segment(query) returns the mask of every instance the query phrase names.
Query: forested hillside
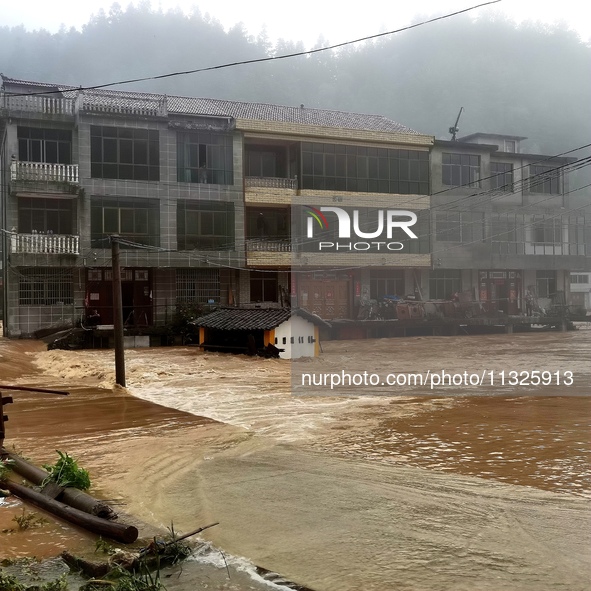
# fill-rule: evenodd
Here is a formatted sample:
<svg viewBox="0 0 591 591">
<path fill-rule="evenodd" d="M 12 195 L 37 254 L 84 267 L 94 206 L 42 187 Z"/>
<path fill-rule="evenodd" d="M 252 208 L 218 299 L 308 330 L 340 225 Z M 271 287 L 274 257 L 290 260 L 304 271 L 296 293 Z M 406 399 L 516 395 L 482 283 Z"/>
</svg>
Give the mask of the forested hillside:
<svg viewBox="0 0 591 591">
<path fill-rule="evenodd" d="M 458 16 L 398 34 L 313 55 L 229 68 L 115 87 L 175 94 L 312 106 L 383 114 L 422 132 L 446 139 L 461 106 L 465 108 L 460 124 L 460 135 L 481 131 L 529 136 L 526 150 L 554 154 L 588 143 L 591 137 L 591 51 L 573 32 L 531 24 L 517 26 L 505 20 L 472 20 L 467 16 Z M 53 35 L 43 31 L 28 32 L 22 27 L 0 29 L 0 71 L 12 77 L 85 86 L 284 54 L 303 49 L 301 45 L 280 41 L 273 45 L 263 36 L 252 38 L 239 26 L 227 31 L 217 22 L 202 16 L 197 10 L 189 17 L 178 11 L 164 13 L 145 5 L 123 11 L 115 4 L 109 14 L 99 13 L 81 31 L 64 29 Z"/>
</svg>

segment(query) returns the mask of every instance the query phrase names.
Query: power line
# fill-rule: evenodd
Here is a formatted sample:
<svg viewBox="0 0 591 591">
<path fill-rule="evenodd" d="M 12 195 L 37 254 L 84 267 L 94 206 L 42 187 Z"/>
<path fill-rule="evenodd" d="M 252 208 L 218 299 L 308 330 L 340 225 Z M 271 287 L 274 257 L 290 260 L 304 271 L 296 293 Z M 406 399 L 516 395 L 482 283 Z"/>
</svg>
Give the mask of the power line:
<svg viewBox="0 0 591 591">
<path fill-rule="evenodd" d="M 503 0 L 492 0 L 471 7 L 424 21 L 398 29 L 368 36 L 320 48 L 276 56 L 231 62 L 218 65 L 145 77 L 125 80 L 78 88 L 68 88 L 68 90 L 95 90 L 120 85 L 187 75 L 245 65 L 274 61 L 296 57 L 310 55 L 386 36 L 395 34 L 416 28 L 468 12 L 486 6 L 500 2 Z M 54 94 L 63 92 L 63 90 L 47 90 L 37 93 L 15 94 L 10 96 L 26 96 Z"/>
</svg>

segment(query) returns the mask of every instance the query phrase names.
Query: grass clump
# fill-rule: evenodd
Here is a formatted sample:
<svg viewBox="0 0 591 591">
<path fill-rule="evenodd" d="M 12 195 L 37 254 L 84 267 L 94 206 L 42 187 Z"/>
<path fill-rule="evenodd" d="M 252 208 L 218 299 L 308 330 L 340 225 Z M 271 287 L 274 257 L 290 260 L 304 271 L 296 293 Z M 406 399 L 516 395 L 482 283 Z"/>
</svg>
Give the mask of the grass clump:
<svg viewBox="0 0 591 591">
<path fill-rule="evenodd" d="M 85 490 L 89 489 L 91 485 L 90 478 L 88 471 L 80 467 L 75 459 L 70 456 L 66 453 L 56 450 L 59 458 L 54 465 L 42 465 L 49 472 L 49 476 L 45 480 L 42 485 L 52 482 L 62 487 L 70 487 Z"/>
<path fill-rule="evenodd" d="M 26 513 L 25 508 L 23 508 L 21 515 L 17 515 L 13 517 L 13 521 L 17 522 L 18 529 L 22 531 L 34 528 L 42 525 L 48 522 L 42 517 L 34 512 Z"/>
<path fill-rule="evenodd" d="M 10 472 L 11 472 L 14 461 L 9 459 L 0 459 L 0 482 L 1 482 L 7 479 Z"/>
</svg>

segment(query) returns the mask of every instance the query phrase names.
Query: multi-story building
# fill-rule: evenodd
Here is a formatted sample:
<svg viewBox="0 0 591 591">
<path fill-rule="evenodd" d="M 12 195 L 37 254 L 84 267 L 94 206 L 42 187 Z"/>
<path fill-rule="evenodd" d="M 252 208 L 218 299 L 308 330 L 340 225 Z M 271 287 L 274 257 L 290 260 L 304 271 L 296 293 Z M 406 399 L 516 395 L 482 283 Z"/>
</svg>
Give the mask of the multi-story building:
<svg viewBox="0 0 591 591">
<path fill-rule="evenodd" d="M 531 297 L 534 307 L 547 309 L 559 293 L 562 304 L 568 301 L 570 269 L 590 269 L 591 249 L 589 231 L 591 222 L 579 208 L 570 207 L 569 174 L 577 159 L 522 153 L 520 146 L 523 137 L 478 133 L 453 141 L 436 141 L 431 154 L 432 197 L 431 202 L 433 269 L 430 274 L 428 294 L 432 298 L 446 298 L 456 292 L 468 291 L 473 299 L 488 302 L 491 308 L 511 315 L 526 312 L 526 300 Z"/>
<path fill-rule="evenodd" d="M 72 323 L 98 313 L 103 324 L 113 323 L 110 236 L 118 235 L 121 247 L 123 313 L 126 324 L 140 326 L 164 324 L 172 318 L 177 304 L 196 301 L 205 305 L 258 303 L 277 306 L 292 300 L 326 318 L 355 317 L 358 301 L 391 293 L 409 293 L 426 280 L 432 262 L 429 252 L 429 152 L 434 140 L 384 117 L 305 108 L 113 91 L 85 90 L 3 77 L 0 123 L 5 336 L 31 335 L 36 329 Z M 372 247 L 369 252 L 313 252 L 303 234 L 306 207 L 336 206 L 359 213 L 361 228 L 372 227 L 374 208 L 408 210 L 417 216 L 418 239 L 405 240 L 405 250 L 386 253 Z"/>
<path fill-rule="evenodd" d="M 161 326 L 171 320 L 179 303 L 198 303 L 203 306 L 258 304 L 263 307 L 298 305 L 326 319 L 357 319 L 367 303 L 392 296 L 447 300 L 455 294 L 486 303 L 489 312 L 524 313 L 528 296 L 541 308 L 549 307 L 553 294 L 563 293 L 569 302 L 569 270 L 591 271 L 590 219 L 570 204 L 568 181 L 574 159 L 521 153 L 521 137 L 478 133 L 455 141 L 433 140 L 385 117 L 316 109 L 115 91 L 85 90 L 3 77 L 0 118 L 4 301 L 4 333 L 9 336 L 31 335 L 40 328 L 72 324 L 91 316 L 106 325 L 113 323 L 111 236 L 117 235 L 121 246 L 123 313 L 127 326 Z"/>
</svg>

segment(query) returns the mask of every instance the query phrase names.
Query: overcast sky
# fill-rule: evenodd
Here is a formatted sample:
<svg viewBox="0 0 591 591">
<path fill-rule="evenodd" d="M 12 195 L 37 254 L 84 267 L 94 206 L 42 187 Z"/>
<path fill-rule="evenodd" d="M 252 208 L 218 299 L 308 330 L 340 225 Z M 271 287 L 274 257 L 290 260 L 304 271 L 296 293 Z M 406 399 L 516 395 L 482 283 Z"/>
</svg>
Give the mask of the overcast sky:
<svg viewBox="0 0 591 591">
<path fill-rule="evenodd" d="M 221 22 L 226 29 L 239 22 L 243 23 L 250 34 L 257 35 L 265 25 L 270 40 L 274 41 L 279 38 L 302 41 L 308 49 L 322 36 L 332 44 L 395 29 L 411 24 L 415 16 L 434 16 L 452 12 L 480 4 L 484 0 L 423 0 L 415 3 L 398 0 L 365 0 L 361 2 L 336 2 L 324 0 L 301 0 L 291 3 L 274 0 L 152 0 L 152 6 L 166 10 L 178 7 L 188 14 L 195 5 L 202 12 Z M 61 26 L 81 28 L 101 7 L 108 13 L 114 0 L 0 0 L 0 25 L 23 25 L 30 30 L 44 28 L 51 32 L 57 32 Z M 532 20 L 552 24 L 562 21 L 578 32 L 582 40 L 589 41 L 591 37 L 591 3 L 586 0 L 502 0 L 496 4 L 471 11 L 473 17 L 494 12 L 505 14 L 515 21 Z M 121 0 L 120 5 L 125 8 L 130 0 Z"/>
</svg>

